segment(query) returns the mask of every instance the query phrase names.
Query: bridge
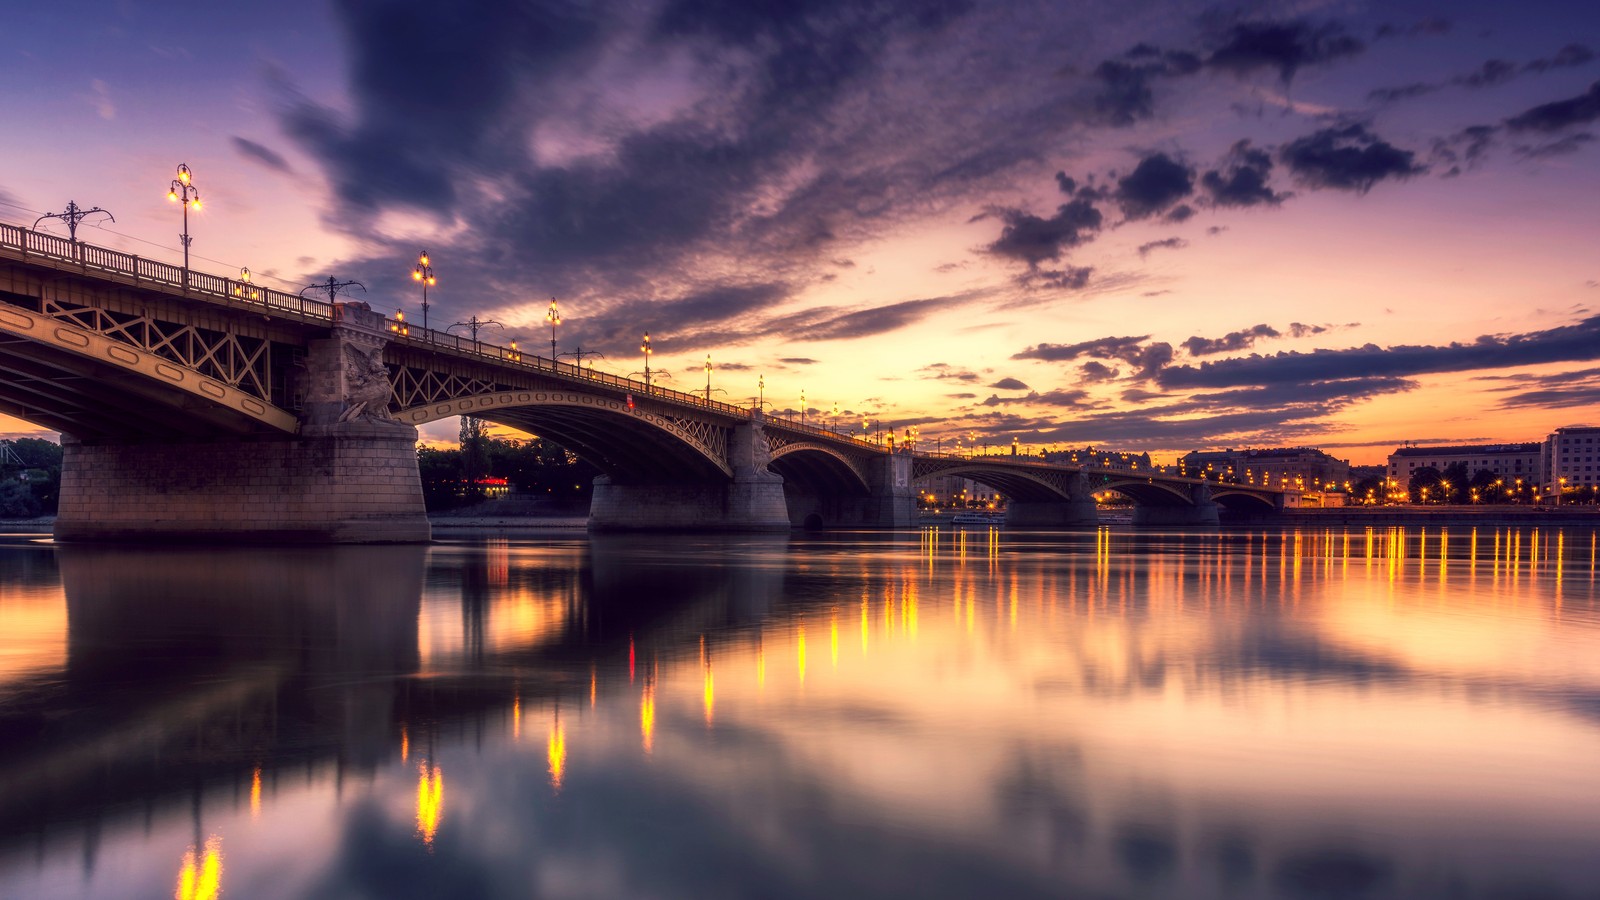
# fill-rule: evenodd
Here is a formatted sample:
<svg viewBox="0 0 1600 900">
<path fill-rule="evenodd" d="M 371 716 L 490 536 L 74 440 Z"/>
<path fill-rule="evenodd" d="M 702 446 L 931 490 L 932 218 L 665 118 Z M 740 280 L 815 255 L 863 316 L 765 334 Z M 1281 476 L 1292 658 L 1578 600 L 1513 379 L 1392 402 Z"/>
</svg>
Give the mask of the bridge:
<svg viewBox="0 0 1600 900">
<path fill-rule="evenodd" d="M 785 530 L 797 526 L 905 527 L 917 523 L 915 480 L 950 474 L 990 485 L 1008 497 L 1008 523 L 1032 526 L 1088 525 L 1097 522 L 1094 494 L 1111 490 L 1133 500 L 1135 524 L 1174 525 L 1216 523 L 1223 508 L 1271 512 L 1293 501 L 1291 492 L 1161 474 L 1098 470 L 1032 459 L 895 451 L 854 436 L 457 335 L 419 328 L 374 312 L 365 303 L 316 300 L 0 223 L 0 412 L 63 433 L 64 461 L 56 537 L 62 541 L 176 538 L 358 542 L 416 541 L 429 538 L 415 458 L 416 425 L 465 414 L 549 438 L 599 468 L 590 515 L 591 529 Z"/>
</svg>

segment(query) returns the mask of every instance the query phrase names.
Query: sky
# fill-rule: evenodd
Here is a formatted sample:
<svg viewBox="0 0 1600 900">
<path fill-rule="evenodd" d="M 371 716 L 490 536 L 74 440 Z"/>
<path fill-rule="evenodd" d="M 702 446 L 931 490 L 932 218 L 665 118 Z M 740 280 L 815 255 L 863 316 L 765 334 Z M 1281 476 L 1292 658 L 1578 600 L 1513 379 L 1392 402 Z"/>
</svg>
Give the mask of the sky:
<svg viewBox="0 0 1600 900">
<path fill-rule="evenodd" d="M 559 301 L 558 350 L 620 375 L 643 371 L 643 333 L 668 386 L 703 391 L 709 353 L 714 398 L 797 416 L 804 391 L 808 416 L 850 427 L 918 428 L 924 441 L 1150 450 L 1161 463 L 1191 449 L 1314 445 L 1358 464 L 1379 462 L 1399 444 L 1536 441 L 1559 426 L 1600 422 L 1600 9 L 1589 2 L 968 2 L 964 0 L 630 0 L 190 4 L 65 1 L 10 10 L 0 64 L 0 220 L 24 225 L 71 202 L 110 210 L 79 229 L 85 241 L 178 262 L 180 211 L 164 197 L 178 162 L 189 164 L 205 205 L 191 220 L 193 267 L 294 289 L 331 277 L 361 280 L 374 309 L 419 321 L 421 296 L 409 273 L 423 248 L 437 271 L 429 322 L 435 329 L 476 316 L 501 322 L 486 338 L 547 349 L 546 308 Z M 454 421 L 426 426 L 425 440 L 453 440 Z"/>
</svg>

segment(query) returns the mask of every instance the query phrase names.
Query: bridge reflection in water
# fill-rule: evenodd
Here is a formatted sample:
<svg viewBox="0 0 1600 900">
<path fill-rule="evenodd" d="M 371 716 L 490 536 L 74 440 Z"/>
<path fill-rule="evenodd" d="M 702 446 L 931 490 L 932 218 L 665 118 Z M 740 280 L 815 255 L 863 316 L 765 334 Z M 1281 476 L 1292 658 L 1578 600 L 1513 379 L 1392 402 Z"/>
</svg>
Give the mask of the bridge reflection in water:
<svg viewBox="0 0 1600 900">
<path fill-rule="evenodd" d="M 1591 530 L 1433 529 L 1169 535 L 924 532 L 918 536 L 564 539 L 539 545 L 495 540 L 433 546 L 219 551 L 14 548 L 0 553 L 0 621 L 20 592 L 38 652 L 0 672 L 0 880 L 63 896 L 142 888 L 199 897 L 224 887 L 241 895 L 491 893 L 491 883 L 575 877 L 604 893 L 810 893 L 833 887 L 873 893 L 1057 895 L 1063 885 L 1166 896 L 1321 896 L 1319 885 L 1358 884 L 1371 896 L 1397 895 L 1440 864 L 1462 885 L 1517 885 L 1519 853 L 1557 861 L 1542 883 L 1572 886 L 1597 873 L 1580 846 L 1600 821 L 1582 802 L 1600 783 L 1574 756 L 1599 743 L 1595 533 Z M 827 863 L 828 875 L 783 865 L 793 854 Z M 579 876 L 566 869 L 598 854 L 612 861 Z"/>
</svg>

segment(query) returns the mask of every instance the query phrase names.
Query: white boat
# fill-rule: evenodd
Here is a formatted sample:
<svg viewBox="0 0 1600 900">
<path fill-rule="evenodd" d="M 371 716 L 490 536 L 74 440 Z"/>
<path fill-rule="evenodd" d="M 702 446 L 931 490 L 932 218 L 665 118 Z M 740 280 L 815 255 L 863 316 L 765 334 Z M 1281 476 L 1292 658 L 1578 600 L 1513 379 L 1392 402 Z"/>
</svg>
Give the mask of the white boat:
<svg viewBox="0 0 1600 900">
<path fill-rule="evenodd" d="M 1004 515 L 996 513 L 965 512 L 954 515 L 951 520 L 952 525 L 999 525 L 1004 524 Z"/>
</svg>

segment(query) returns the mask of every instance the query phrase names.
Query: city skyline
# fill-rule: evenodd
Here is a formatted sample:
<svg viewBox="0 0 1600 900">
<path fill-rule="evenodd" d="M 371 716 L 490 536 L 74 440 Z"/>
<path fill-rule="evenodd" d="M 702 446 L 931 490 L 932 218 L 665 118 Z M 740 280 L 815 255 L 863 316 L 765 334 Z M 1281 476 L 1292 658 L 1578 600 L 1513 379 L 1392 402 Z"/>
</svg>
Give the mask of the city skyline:
<svg viewBox="0 0 1600 900">
<path fill-rule="evenodd" d="M 330 276 L 364 281 L 374 310 L 420 322 L 421 291 L 410 278 L 419 249 L 428 250 L 439 281 L 429 292 L 433 328 L 474 317 L 507 323 L 488 339 L 540 347 L 551 297 L 561 302 L 560 351 L 597 350 L 615 374 L 643 368 L 639 339 L 651 332 L 654 370 L 676 372 L 668 386 L 694 391 L 709 352 L 719 400 L 765 399 L 794 415 L 803 389 L 812 414 L 920 427 L 924 439 L 977 432 L 996 443 L 1109 446 L 1163 456 L 1203 447 L 1313 445 L 1370 465 L 1401 444 L 1539 440 L 1557 427 L 1591 421 L 1600 394 L 1595 123 L 1600 120 L 1600 19 L 1572 4 L 1311 4 L 1218 9 L 1178 2 L 1071 9 L 1059 4 L 854 4 L 754 9 L 685 3 L 547 8 L 494 2 L 447 21 L 405 2 L 378 9 L 310 3 L 181 17 L 164 8 L 117 4 L 85 26 L 54 8 L 18 14 L 4 111 L 51 138 L 0 146 L 0 219 L 26 225 L 69 202 L 111 209 L 117 222 L 86 221 L 81 240 L 177 262 L 179 211 L 163 198 L 178 162 L 189 164 L 207 205 L 191 222 L 193 268 L 224 273 L 246 265 L 265 283 L 294 290 Z M 448 441 L 455 430 L 440 422 L 423 438 Z M 48 65 L 75 46 L 71 70 Z"/>
</svg>

